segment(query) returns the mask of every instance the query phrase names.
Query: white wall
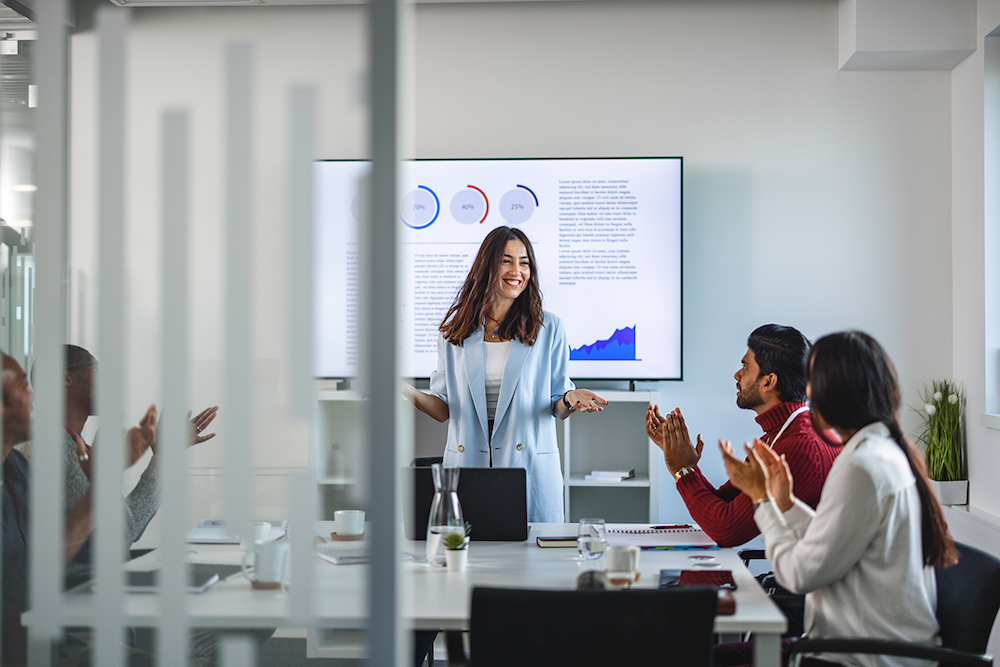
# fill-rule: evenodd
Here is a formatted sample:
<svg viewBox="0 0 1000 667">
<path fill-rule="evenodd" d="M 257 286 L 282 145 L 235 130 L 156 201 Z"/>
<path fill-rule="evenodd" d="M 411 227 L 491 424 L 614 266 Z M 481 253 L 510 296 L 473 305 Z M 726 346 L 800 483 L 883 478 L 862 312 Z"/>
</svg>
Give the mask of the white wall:
<svg viewBox="0 0 1000 667">
<path fill-rule="evenodd" d="M 952 375 L 952 113 L 950 72 L 838 72 L 837 3 L 833 0 L 773 0 L 757 2 L 590 2 L 419 5 L 416 18 L 415 146 L 418 157 L 592 156 L 684 155 L 684 381 L 659 384 L 664 404 L 681 407 L 710 444 L 719 436 L 741 441 L 759 432 L 751 415 L 735 408 L 733 375 L 753 327 L 771 321 L 795 325 L 810 337 L 851 326 L 866 329 L 885 345 L 897 364 L 908 404 L 923 383 Z M 269 385 L 284 369 L 286 157 L 285 94 L 291 81 L 316 80 L 321 88 L 320 157 L 363 156 L 366 115 L 356 103 L 356 76 L 363 68 L 363 16 L 357 7 L 257 8 L 137 11 L 130 44 L 130 266 L 133 326 L 129 336 L 130 388 L 136 411 L 158 391 L 157 350 L 158 116 L 165 105 L 190 106 L 195 136 L 192 260 L 193 349 L 206 380 L 196 388 L 197 404 L 216 401 L 222 337 L 222 61 L 225 42 L 242 36 L 259 40 L 256 219 L 249 225 L 256 244 L 254 349 L 270 376 L 257 381 L 259 397 L 280 404 L 284 392 Z M 93 272 L 92 250 L 81 239 L 93 233 L 93 204 L 84 193 L 92 184 L 94 156 L 86 156 L 95 112 L 79 88 L 93 85 L 93 66 L 75 54 L 93 48 L 87 35 L 74 38 L 74 131 L 73 276 Z M 302 448 L 284 448 L 286 420 L 267 403 L 258 418 L 257 461 L 262 465 L 300 465 Z M 663 506 L 665 520 L 685 514 L 668 478 Z M 717 451 L 710 447 L 704 465 L 716 481 L 723 479 Z M 191 464 L 212 466 L 218 460 L 208 447 Z M 636 299 L 655 300 L 655 294 L 635 294 Z"/>
<path fill-rule="evenodd" d="M 746 334 L 769 320 L 795 325 L 811 337 L 847 327 L 860 327 L 878 337 L 896 361 L 908 404 L 924 382 L 951 374 L 950 99 L 948 72 L 837 72 L 837 8 L 835 2 L 697 3 L 424 5 L 417 17 L 417 154 L 429 157 L 607 155 L 685 155 L 684 286 L 685 382 L 659 384 L 663 403 L 680 406 L 711 445 L 718 436 L 742 441 L 758 432 L 750 414 L 735 409 L 733 374 L 745 349 Z M 662 506 L 665 521 L 684 512 L 668 476 Z M 708 449 L 705 464 L 717 482 L 723 479 L 717 449 Z"/>
</svg>

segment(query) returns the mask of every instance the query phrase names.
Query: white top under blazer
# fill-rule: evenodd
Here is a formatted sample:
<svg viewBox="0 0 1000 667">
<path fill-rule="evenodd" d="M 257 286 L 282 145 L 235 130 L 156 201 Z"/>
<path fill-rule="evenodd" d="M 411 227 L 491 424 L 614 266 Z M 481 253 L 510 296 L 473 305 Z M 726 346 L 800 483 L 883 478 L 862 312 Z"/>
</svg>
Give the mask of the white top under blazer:
<svg viewBox="0 0 1000 667">
<path fill-rule="evenodd" d="M 562 474 L 556 436 L 556 418 L 552 412 L 553 403 L 575 387 L 568 377 L 569 349 L 562 320 L 545 311 L 536 343 L 529 347 L 516 339 L 511 342 L 496 408 L 492 444 L 488 434 L 485 372 L 486 354 L 482 328 L 477 329 L 458 347 L 439 337 L 437 370 L 430 377 L 430 393 L 439 397 L 449 406 L 448 438 L 444 454 L 444 465 L 462 467 L 489 467 L 491 445 L 493 467 L 524 467 L 527 472 L 527 521 L 561 523 L 564 519 Z"/>
</svg>

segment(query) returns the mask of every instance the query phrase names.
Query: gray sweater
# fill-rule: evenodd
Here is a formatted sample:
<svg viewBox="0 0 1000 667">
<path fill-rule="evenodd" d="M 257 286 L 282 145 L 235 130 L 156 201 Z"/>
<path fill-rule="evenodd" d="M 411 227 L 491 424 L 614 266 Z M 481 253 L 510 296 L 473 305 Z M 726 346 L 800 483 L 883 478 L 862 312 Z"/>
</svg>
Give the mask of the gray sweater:
<svg viewBox="0 0 1000 667">
<path fill-rule="evenodd" d="M 154 455 L 133 490 L 123 499 L 124 505 L 125 545 L 127 549 L 140 537 L 156 512 L 160 503 L 158 478 L 159 474 L 159 458 Z M 67 509 L 74 507 L 90 489 L 90 481 L 79 465 L 76 441 L 64 428 L 63 433 L 63 468 L 65 472 L 65 501 Z M 74 561 L 67 568 L 67 574 L 72 575 L 86 574 L 91 564 Z M 31 442 L 25 442 L 16 447 L 30 462 L 32 459 Z"/>
</svg>

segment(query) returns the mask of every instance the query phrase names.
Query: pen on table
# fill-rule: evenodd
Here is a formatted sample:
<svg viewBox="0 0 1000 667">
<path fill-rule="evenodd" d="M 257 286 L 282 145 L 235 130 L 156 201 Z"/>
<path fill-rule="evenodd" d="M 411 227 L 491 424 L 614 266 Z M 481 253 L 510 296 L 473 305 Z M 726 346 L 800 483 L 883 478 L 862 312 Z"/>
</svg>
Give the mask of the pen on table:
<svg viewBox="0 0 1000 667">
<path fill-rule="evenodd" d="M 671 529 L 684 529 L 693 527 L 689 524 L 675 524 L 673 525 L 654 525 L 649 528 L 656 530 Z"/>
</svg>

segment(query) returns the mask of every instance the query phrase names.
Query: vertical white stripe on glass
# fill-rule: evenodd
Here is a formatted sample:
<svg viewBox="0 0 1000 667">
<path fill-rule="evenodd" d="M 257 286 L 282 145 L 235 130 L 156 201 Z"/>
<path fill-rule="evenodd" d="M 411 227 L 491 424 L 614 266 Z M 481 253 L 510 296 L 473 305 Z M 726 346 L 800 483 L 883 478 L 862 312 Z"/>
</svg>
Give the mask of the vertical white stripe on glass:
<svg viewBox="0 0 1000 667">
<path fill-rule="evenodd" d="M 60 632 L 59 601 L 63 576 L 63 479 L 60 447 L 64 406 L 61 345 L 64 341 L 65 311 L 66 168 L 67 120 L 66 82 L 68 13 L 66 0 L 49 0 L 36 5 L 39 36 L 36 71 L 39 94 L 36 133 L 36 173 L 38 180 L 34 231 L 37 274 L 34 317 L 35 393 L 33 420 L 33 471 L 31 484 L 30 589 L 33 622 L 29 629 L 29 663 L 34 667 L 50 667 L 52 642 Z"/>
<path fill-rule="evenodd" d="M 314 607 L 313 603 L 315 590 L 313 584 L 314 572 L 317 561 L 313 546 L 314 527 L 316 508 L 316 477 L 310 471 L 290 475 L 290 492 L 291 568 L 289 623 L 296 627 L 306 627 L 314 625 L 313 616 Z"/>
<path fill-rule="evenodd" d="M 313 420 L 315 399 L 312 368 L 313 352 L 313 202 L 313 170 L 315 119 L 315 90 L 310 86 L 298 86 L 291 91 L 291 209 L 292 217 L 291 240 L 291 302 L 290 334 L 291 384 L 289 396 L 292 416 Z"/>
<path fill-rule="evenodd" d="M 370 396 L 380 398 L 379 409 L 369 409 L 367 414 L 369 465 L 371 562 L 368 596 L 369 623 L 368 648 L 370 663 L 378 665 L 404 665 L 407 661 L 403 655 L 398 601 L 399 575 L 396 517 L 398 486 L 385 481 L 395 479 L 398 412 L 396 359 L 397 355 L 397 191 L 399 123 L 399 72 L 401 0 L 371 0 L 370 7 L 371 118 L 372 160 L 370 223 L 362 233 L 362 247 L 368 250 L 362 257 L 370 302 L 362 336 L 369 342 L 364 351 L 362 373 L 370 382 Z"/>
<path fill-rule="evenodd" d="M 255 644 L 250 637 L 243 635 L 236 636 L 226 636 L 221 640 L 219 650 L 221 658 L 219 667 L 257 667 Z"/>
<path fill-rule="evenodd" d="M 250 518 L 250 465 L 253 445 L 251 375 L 251 317 L 250 294 L 252 278 L 250 268 L 251 239 L 254 231 L 251 201 L 251 162 L 253 46 L 241 43 L 227 46 L 226 97 L 226 240 L 228 252 L 226 272 L 226 380 L 225 423 L 227 484 L 226 517 L 238 535 Z"/>
<path fill-rule="evenodd" d="M 188 320 L 187 297 L 188 275 L 187 249 L 188 227 L 188 148 L 189 134 L 187 112 L 171 111 L 164 113 L 163 152 L 162 286 L 163 346 L 162 369 L 164 396 L 157 455 L 161 457 L 161 566 L 160 577 L 161 621 L 158 650 L 160 664 L 170 667 L 187 665 L 188 647 L 186 608 L 187 569 L 185 564 L 186 488 L 184 455 L 190 436 L 190 426 L 186 417 L 188 378 Z"/>
<path fill-rule="evenodd" d="M 309 441 L 306 474 L 294 476 L 291 481 L 290 505 L 292 525 L 292 563 L 291 612 L 295 625 L 311 625 L 315 558 L 311 547 L 317 500 L 315 465 L 315 422 L 316 400 L 312 376 L 313 324 L 312 270 L 313 254 L 313 155 L 315 116 L 315 93 L 312 87 L 301 86 L 293 88 L 291 96 L 291 197 L 292 211 L 291 246 L 291 306 L 289 334 L 291 367 L 289 400 L 291 417 L 306 420 Z"/>
<path fill-rule="evenodd" d="M 99 166 L 99 259 L 99 322 L 97 357 L 101 363 L 97 389 L 97 405 L 104 424 L 104 441 L 110 455 L 116 453 L 123 423 L 122 399 L 124 337 L 123 332 L 123 237 L 124 209 L 125 43 L 129 10 L 108 5 L 98 12 L 97 21 L 100 45 L 99 89 L 100 93 Z M 96 456 L 96 513 L 95 536 L 97 540 L 94 565 L 99 584 L 95 590 L 96 664 L 116 667 L 123 664 L 123 625 L 120 599 L 123 592 L 122 555 L 129 545 L 123 545 L 124 517 L 121 488 L 123 462 L 121 455 Z"/>
</svg>

